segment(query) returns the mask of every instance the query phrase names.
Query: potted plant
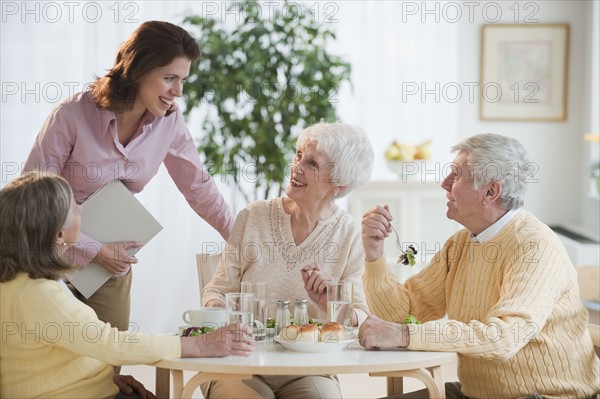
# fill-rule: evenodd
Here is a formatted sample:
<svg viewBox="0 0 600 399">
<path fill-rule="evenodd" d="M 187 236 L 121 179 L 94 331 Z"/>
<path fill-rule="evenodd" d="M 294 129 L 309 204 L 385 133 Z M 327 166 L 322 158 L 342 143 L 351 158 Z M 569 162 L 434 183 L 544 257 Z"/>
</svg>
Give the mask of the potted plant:
<svg viewBox="0 0 600 399">
<path fill-rule="evenodd" d="M 211 174 L 226 175 L 247 201 L 260 198 L 268 198 L 272 194 L 281 195 L 283 181 L 289 174 L 289 166 L 297 135 L 302 128 L 321 120 L 336 121 L 335 105 L 340 87 L 350 77 L 350 64 L 326 50 L 329 41 L 335 38 L 334 33 L 324 25 L 315 21 L 312 11 L 296 3 L 284 2 L 282 7 L 268 13 L 254 0 L 245 0 L 237 4 L 241 23 L 229 29 L 223 22 L 197 15 L 185 18 L 202 51 L 201 61 L 192 65 L 189 77 L 184 86 L 185 116 L 198 108 L 204 135 L 200 138 L 198 150 L 205 155 L 207 168 Z"/>
</svg>

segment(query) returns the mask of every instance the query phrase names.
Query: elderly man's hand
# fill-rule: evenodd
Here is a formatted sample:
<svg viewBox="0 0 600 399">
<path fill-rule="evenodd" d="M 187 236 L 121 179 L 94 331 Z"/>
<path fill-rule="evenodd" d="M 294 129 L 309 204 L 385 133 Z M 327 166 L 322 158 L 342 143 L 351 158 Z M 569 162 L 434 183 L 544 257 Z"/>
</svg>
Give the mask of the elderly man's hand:
<svg viewBox="0 0 600 399">
<path fill-rule="evenodd" d="M 365 253 L 365 260 L 370 262 L 379 259 L 383 254 L 383 245 L 384 239 L 388 237 L 392 229 L 390 222 L 393 219 L 387 205 L 383 206 L 377 205 L 363 215 L 362 224 L 362 236 L 363 246 Z"/>
<path fill-rule="evenodd" d="M 408 327 L 402 324 L 394 323 L 385 321 L 371 314 L 362 324 L 359 329 L 359 343 L 368 350 L 387 349 L 391 349 L 408 346 L 409 340 Z"/>
</svg>

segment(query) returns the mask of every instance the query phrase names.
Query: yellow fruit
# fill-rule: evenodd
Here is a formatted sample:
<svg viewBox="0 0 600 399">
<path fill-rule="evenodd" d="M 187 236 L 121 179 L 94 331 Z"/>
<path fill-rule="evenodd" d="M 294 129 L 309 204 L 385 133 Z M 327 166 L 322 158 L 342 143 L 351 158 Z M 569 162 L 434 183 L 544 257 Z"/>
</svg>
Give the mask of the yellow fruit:
<svg viewBox="0 0 600 399">
<path fill-rule="evenodd" d="M 391 160 L 399 160 L 401 157 L 401 151 L 399 147 L 393 144 L 386 149 L 385 154 L 384 154 L 386 159 Z"/>
<path fill-rule="evenodd" d="M 410 161 L 415 160 L 418 149 L 416 146 L 408 144 L 402 144 L 395 140 L 386 150 L 384 155 L 386 159 L 390 160 L 399 161 Z"/>
<path fill-rule="evenodd" d="M 401 148 L 401 156 L 398 160 L 406 161 L 410 161 L 415 159 L 416 149 L 417 148 L 413 145 L 402 145 Z"/>
</svg>

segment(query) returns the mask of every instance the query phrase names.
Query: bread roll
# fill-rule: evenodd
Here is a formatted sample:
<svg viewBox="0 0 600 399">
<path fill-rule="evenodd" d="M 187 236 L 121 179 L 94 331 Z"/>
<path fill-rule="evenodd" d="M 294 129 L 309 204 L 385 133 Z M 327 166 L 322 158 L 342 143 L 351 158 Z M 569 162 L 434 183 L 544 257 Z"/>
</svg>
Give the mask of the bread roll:
<svg viewBox="0 0 600 399">
<path fill-rule="evenodd" d="M 299 332 L 298 342 L 311 343 L 315 343 L 319 342 L 320 333 L 317 325 L 311 324 L 307 324 L 300 327 Z"/>
<path fill-rule="evenodd" d="M 339 323 L 335 322 L 328 322 L 323 325 L 321 329 L 320 340 L 321 342 L 330 343 L 338 342 L 344 340 L 344 330 L 343 326 Z"/>
<path fill-rule="evenodd" d="M 298 341 L 300 328 L 298 326 L 294 325 L 286 325 L 282 330 L 280 334 L 280 338 L 284 340 L 294 342 Z"/>
</svg>

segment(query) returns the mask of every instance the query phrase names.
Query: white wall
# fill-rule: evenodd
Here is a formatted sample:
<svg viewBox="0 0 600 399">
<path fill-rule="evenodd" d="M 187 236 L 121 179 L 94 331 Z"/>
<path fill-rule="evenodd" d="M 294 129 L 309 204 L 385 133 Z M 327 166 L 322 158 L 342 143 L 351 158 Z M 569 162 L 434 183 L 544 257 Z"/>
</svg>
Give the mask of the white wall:
<svg viewBox="0 0 600 399">
<path fill-rule="evenodd" d="M 540 23 L 568 23 L 570 27 L 568 90 L 568 119 L 564 122 L 499 122 L 483 121 L 479 119 L 478 103 L 462 107 L 459 124 L 460 135 L 464 137 L 483 132 L 499 133 L 519 139 L 529 151 L 530 159 L 539 165 L 538 183 L 530 187 L 525 202 L 525 207 L 533 212 L 543 221 L 550 224 L 580 223 L 581 214 L 579 208 L 584 190 L 580 176 L 582 169 L 581 161 L 583 154 L 582 137 L 588 127 L 583 118 L 584 111 L 590 104 L 589 97 L 582 95 L 589 83 L 588 76 L 584 74 L 586 55 L 589 51 L 587 43 L 590 35 L 588 15 L 590 2 L 583 1 L 548 1 L 531 3 L 539 7 L 535 15 Z M 478 81 L 480 69 L 480 32 L 482 19 L 471 24 L 460 24 L 460 57 L 462 61 L 460 71 L 460 81 Z M 514 2 L 499 2 L 502 6 L 503 16 L 500 23 L 513 23 L 514 13 L 509 7 Z"/>
<path fill-rule="evenodd" d="M 584 98 L 591 99 L 584 104 L 585 117 L 584 122 L 584 128 L 586 132 L 600 134 L 600 2 L 595 1 L 586 3 L 586 24 L 588 28 L 585 42 L 586 46 L 584 62 Z M 600 192 L 593 198 L 588 195 L 582 195 L 580 223 L 582 230 L 600 239 Z M 583 156 L 581 164 L 582 170 L 587 171 L 591 162 L 590 155 L 593 151 L 596 157 L 600 157 L 600 143 L 582 143 Z M 582 173 L 582 177 L 584 193 L 589 184 L 588 173 Z"/>
<path fill-rule="evenodd" d="M 340 119 L 361 125 L 370 133 L 377 159 L 373 178 L 393 179 L 383 160 L 384 148 L 395 138 L 411 141 L 433 138 L 436 159 L 443 161 L 453 159 L 447 148 L 462 137 L 482 132 L 495 132 L 519 138 L 529 150 L 532 159 L 540 164 L 539 182 L 529 193 L 525 206 L 549 223 L 577 223 L 598 217 L 598 202 L 588 202 L 583 193 L 582 164 L 586 148 L 581 139 L 582 134 L 598 127 L 597 95 L 598 91 L 597 38 L 594 45 L 590 44 L 592 15 L 590 1 L 562 1 L 534 2 L 540 7 L 536 17 L 543 23 L 566 22 L 571 24 L 568 121 L 556 123 L 483 122 L 478 119 L 478 102 L 432 102 L 430 95 L 424 102 L 414 98 L 403 102 L 399 87 L 405 82 L 479 82 L 479 44 L 482 1 L 472 23 L 465 13 L 459 23 L 437 22 L 422 9 L 402 22 L 402 4 L 398 2 L 329 2 L 339 6 L 338 21 L 333 27 L 338 33 L 338 41 L 331 50 L 345 56 L 353 63 L 353 92 L 346 88 L 339 94 Z M 0 60 L 2 92 L 0 130 L 0 149 L 3 185 L 17 174 L 44 119 L 57 102 L 51 89 L 58 86 L 64 90 L 61 99 L 67 96 L 69 82 L 77 82 L 79 88 L 111 66 L 118 44 L 138 25 L 124 20 L 130 12 L 136 20 L 165 19 L 179 24 L 187 10 L 202 12 L 201 2 L 121 2 L 116 23 L 114 2 L 91 2 L 101 7 L 102 19 L 96 23 L 82 17 L 83 1 L 75 10 L 73 22 L 68 21 L 64 2 L 56 2 L 64 13 L 61 21 L 34 20 L 35 14 L 9 14 L 7 8 L 2 9 Z M 180 315 L 184 309 L 198 305 L 198 297 L 194 254 L 203 250 L 203 246 L 222 243 L 220 237 L 193 213 L 165 172 L 161 171 L 139 197 L 165 228 L 139 255 L 140 261 L 136 267 L 132 297 L 132 319 L 143 331 L 166 332 L 181 324 Z M 512 22 L 508 7 L 515 2 L 498 2 L 502 8 L 505 22 Z M 595 89 L 588 87 L 591 74 L 596 74 Z M 595 115 L 589 108 L 594 92 L 596 97 Z M 23 6 L 24 2 L 3 2 L 2 7 L 9 5 Z M 29 2 L 29 7 L 39 4 L 38 17 L 45 3 Z M 595 1 L 594 16 L 597 30 L 598 7 Z M 232 198 L 226 187 L 221 185 L 226 198 Z M 194 134 L 202 134 L 195 126 L 189 126 Z M 596 50 L 595 57 L 590 56 L 591 45 Z M 423 2 L 408 2 L 421 8 Z M 426 2 L 431 7 L 445 3 Z M 33 89 L 33 93 L 24 93 L 22 88 Z M 596 61 L 595 67 L 589 66 L 591 58 Z M 576 209 L 583 203 L 583 213 Z M 408 33 L 412 27 L 419 33 Z"/>
</svg>

